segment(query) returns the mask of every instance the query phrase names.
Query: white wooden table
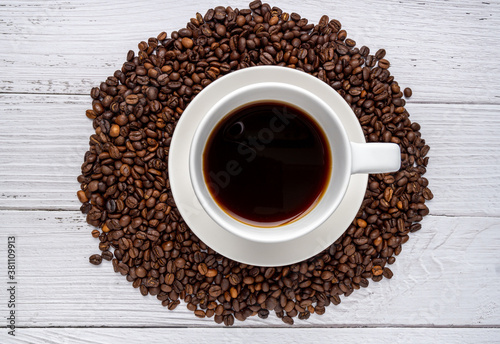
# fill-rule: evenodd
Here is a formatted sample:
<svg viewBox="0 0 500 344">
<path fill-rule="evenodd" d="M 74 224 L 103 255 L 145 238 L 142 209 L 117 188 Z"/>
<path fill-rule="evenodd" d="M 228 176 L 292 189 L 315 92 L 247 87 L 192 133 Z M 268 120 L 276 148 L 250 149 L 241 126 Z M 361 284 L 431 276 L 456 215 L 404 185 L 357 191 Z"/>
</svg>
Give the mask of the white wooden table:
<svg viewBox="0 0 500 344">
<path fill-rule="evenodd" d="M 93 129 L 84 112 L 91 104 L 89 91 L 121 66 L 129 49 L 137 50 L 137 43 L 161 32 L 179 29 L 198 11 L 204 14 L 208 8 L 223 5 L 247 7 L 246 1 L 162 1 L 158 0 L 109 2 L 97 0 L 60 1 L 56 0 L 4 1 L 0 2 L 0 262 L 0 343 L 114 343 L 120 341 L 142 343 L 184 342 L 266 342 L 483 343 L 500 341 L 500 78 L 500 4 L 499 0 L 475 1 L 457 1 L 423 0 L 419 2 L 378 0 L 324 2 L 320 0 L 297 2 L 289 0 L 272 3 L 289 12 L 297 12 L 316 23 L 323 13 L 340 20 L 351 38 L 375 51 L 383 46 L 387 51 L 392 73 L 403 87 L 410 86 L 414 93 L 407 106 L 413 120 L 421 123 L 423 136 L 431 147 L 427 177 L 436 199 L 428 203 L 432 214 L 423 220 L 423 230 L 412 235 L 393 267 L 394 279 L 375 283 L 343 300 L 340 306 L 330 306 L 324 316 L 314 315 L 289 327 L 273 316 L 266 320 L 255 317 L 228 329 L 216 324 L 210 319 L 198 319 L 181 304 L 175 311 L 167 311 L 154 297 L 144 297 L 107 263 L 97 267 L 88 264 L 88 256 L 97 251 L 97 240 L 92 238 L 75 193 L 80 188 L 76 180 Z M 16 236 L 16 338 L 7 334 L 7 236 Z"/>
</svg>

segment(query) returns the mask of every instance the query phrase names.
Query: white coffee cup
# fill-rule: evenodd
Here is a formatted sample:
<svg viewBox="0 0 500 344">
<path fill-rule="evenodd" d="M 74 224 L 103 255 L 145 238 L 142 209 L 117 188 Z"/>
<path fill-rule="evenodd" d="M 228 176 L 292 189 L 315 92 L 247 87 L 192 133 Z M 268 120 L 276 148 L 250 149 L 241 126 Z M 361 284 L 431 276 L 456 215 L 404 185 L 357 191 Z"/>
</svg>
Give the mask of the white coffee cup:
<svg viewBox="0 0 500 344">
<path fill-rule="evenodd" d="M 283 242 L 295 239 L 312 231 L 319 226 L 333 214 L 342 200 L 347 189 L 351 174 L 362 173 L 383 173 L 397 171 L 400 167 L 400 149 L 397 144 L 389 143 L 358 143 L 350 142 L 347 134 L 340 120 L 333 109 L 310 91 L 288 84 L 277 82 L 263 82 L 238 89 L 226 95 L 217 104 L 210 108 L 196 129 L 190 148 L 189 165 L 190 179 L 197 198 L 208 215 L 222 228 L 242 238 L 256 242 L 274 243 Z M 246 104 L 260 101 L 271 101 L 291 104 L 307 113 L 317 122 L 324 132 L 330 148 L 332 166 L 329 181 L 321 198 L 311 210 L 294 221 L 275 227 L 261 227 L 242 222 L 230 216 L 214 200 L 206 184 L 203 169 L 203 152 L 212 131 L 223 118 L 234 110 Z"/>
</svg>

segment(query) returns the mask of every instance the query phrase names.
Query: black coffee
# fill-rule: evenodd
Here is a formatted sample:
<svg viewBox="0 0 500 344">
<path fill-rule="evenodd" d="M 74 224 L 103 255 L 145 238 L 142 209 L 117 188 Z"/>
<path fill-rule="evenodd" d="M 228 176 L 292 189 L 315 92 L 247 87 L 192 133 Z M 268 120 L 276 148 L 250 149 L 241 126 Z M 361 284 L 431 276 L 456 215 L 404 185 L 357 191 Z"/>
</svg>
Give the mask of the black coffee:
<svg viewBox="0 0 500 344">
<path fill-rule="evenodd" d="M 319 125 L 306 113 L 292 105 L 273 101 L 261 101 L 248 104 L 235 110 L 224 118 L 212 132 L 207 142 L 203 157 L 203 170 L 207 186 L 216 202 L 231 216 L 243 222 L 264 227 L 281 225 L 292 221 L 310 210 L 320 198 L 328 183 L 331 170 L 331 156 L 326 137 Z"/>
</svg>

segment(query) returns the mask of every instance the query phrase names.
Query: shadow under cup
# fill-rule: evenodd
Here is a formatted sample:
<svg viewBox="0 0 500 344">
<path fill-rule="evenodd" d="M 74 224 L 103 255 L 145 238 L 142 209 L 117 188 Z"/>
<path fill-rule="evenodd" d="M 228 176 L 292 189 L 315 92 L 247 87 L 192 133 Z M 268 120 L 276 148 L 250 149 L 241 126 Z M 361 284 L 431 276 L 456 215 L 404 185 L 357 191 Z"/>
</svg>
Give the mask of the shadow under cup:
<svg viewBox="0 0 500 344">
<path fill-rule="evenodd" d="M 208 111 L 196 130 L 190 149 L 190 178 L 197 197 L 207 214 L 224 229 L 240 237 L 257 242 L 284 242 L 302 236 L 320 226 L 338 207 L 346 191 L 350 175 L 351 162 L 349 141 L 340 121 L 331 108 L 313 94 L 301 88 L 283 83 L 268 82 L 245 87 L 230 93 Z M 277 212 L 278 216 L 266 212 L 281 202 L 289 211 Z M 294 162 L 302 164 L 302 169 L 292 166 Z"/>
</svg>

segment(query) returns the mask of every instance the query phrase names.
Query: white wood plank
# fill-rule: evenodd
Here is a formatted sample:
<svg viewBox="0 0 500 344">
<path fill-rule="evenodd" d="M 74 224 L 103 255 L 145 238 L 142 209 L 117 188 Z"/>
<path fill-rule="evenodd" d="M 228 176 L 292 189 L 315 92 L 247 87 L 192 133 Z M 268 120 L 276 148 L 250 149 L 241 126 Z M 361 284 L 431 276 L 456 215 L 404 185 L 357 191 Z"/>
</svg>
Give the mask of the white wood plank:
<svg viewBox="0 0 500 344">
<path fill-rule="evenodd" d="M 430 216 L 424 220 L 422 230 L 413 235 L 392 267 L 394 278 L 371 284 L 368 288 L 356 291 L 338 306 L 330 306 L 324 316 L 313 315 L 306 321 L 296 320 L 296 327 L 336 326 L 459 326 L 500 326 L 499 288 L 500 281 L 498 253 L 500 246 L 500 222 L 498 218 L 437 217 Z M 212 319 L 198 319 L 182 304 L 174 311 L 168 311 L 153 297 L 144 297 L 127 282 L 123 276 L 114 273 L 108 261 L 97 267 L 88 264 L 88 256 L 97 252 L 98 241 L 90 236 L 91 228 L 85 223 L 84 216 L 76 212 L 40 211 L 0 211 L 0 257 L 6 257 L 7 236 L 16 235 L 17 282 L 17 325 L 23 327 L 107 326 L 114 327 L 142 326 L 155 327 L 206 327 L 217 326 Z M 287 326 L 273 316 L 266 320 L 253 317 L 242 323 L 236 322 L 237 326 L 252 327 Z M 7 300 L 4 284 L 0 289 L 0 300 Z M 6 276 L 6 264 L 0 264 L 0 276 Z"/>
<path fill-rule="evenodd" d="M 80 206 L 75 194 L 79 187 L 76 178 L 79 174 L 84 154 L 88 147 L 88 138 L 93 133 L 92 122 L 84 116 L 85 110 L 91 102 L 88 96 L 38 95 L 5 95 L 0 95 L 0 111 L 2 115 L 0 133 L 0 209 L 60 209 L 77 210 Z M 497 180 L 500 175 L 500 135 L 500 105 L 461 105 L 417 104 L 411 103 L 407 106 L 413 120 L 421 123 L 423 136 L 431 147 L 430 154 L 430 163 L 427 176 L 436 198 L 428 204 L 432 215 L 500 216 L 500 185 Z"/>
<path fill-rule="evenodd" d="M 439 328 L 330 328 L 298 329 L 290 328 L 284 329 L 270 328 L 266 329 L 222 328 L 203 329 L 199 328 L 178 328 L 165 330 L 161 328 L 136 329 L 110 328 L 95 328 L 89 329 L 73 328 L 31 329 L 19 329 L 15 343 L 22 343 L 33 344 L 40 343 L 55 344 L 70 343 L 74 344 L 81 343 L 117 343 L 123 341 L 126 337 L 127 343 L 139 343 L 162 344 L 166 342 L 173 343 L 205 343 L 209 344 L 230 343 L 250 343 L 254 344 L 275 343 L 288 343 L 293 344 L 334 342 L 341 343 L 373 343 L 382 344 L 405 343 L 445 343 L 450 344 L 473 343 L 497 343 L 500 335 L 500 329 L 453 328 L 449 329 Z M 4 343 L 14 343 L 11 338 L 5 337 Z"/>
<path fill-rule="evenodd" d="M 360 44 L 370 46 L 373 53 L 379 48 L 386 48 L 392 71 L 401 85 L 414 88 L 414 100 L 419 102 L 500 103 L 500 70 L 496 60 L 500 39 L 500 3 L 496 1 L 471 2 L 466 0 L 447 1 L 429 0 L 418 2 L 391 0 L 381 0 L 338 2 L 326 2 L 319 0 L 310 0 L 299 3 L 291 0 L 284 0 L 274 4 L 289 12 L 298 12 L 315 23 L 323 13 L 341 21 L 351 37 Z M 0 32 L 2 36 L 0 54 L 0 92 L 70 93 L 88 94 L 89 90 L 120 68 L 128 49 L 136 49 L 139 42 L 164 31 L 170 32 L 182 28 L 197 11 L 204 14 L 207 9 L 225 3 L 214 0 L 191 2 L 166 2 L 159 0 L 152 0 L 145 3 L 127 0 L 112 4 L 96 0 L 65 1 L 52 0 L 48 1 L 10 1 L 1 7 Z M 232 7 L 247 8 L 248 1 L 237 0 L 230 3 Z"/>
</svg>

